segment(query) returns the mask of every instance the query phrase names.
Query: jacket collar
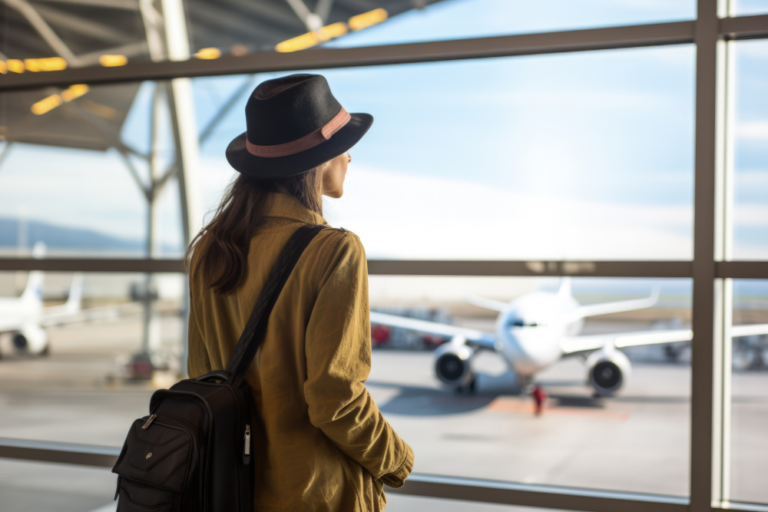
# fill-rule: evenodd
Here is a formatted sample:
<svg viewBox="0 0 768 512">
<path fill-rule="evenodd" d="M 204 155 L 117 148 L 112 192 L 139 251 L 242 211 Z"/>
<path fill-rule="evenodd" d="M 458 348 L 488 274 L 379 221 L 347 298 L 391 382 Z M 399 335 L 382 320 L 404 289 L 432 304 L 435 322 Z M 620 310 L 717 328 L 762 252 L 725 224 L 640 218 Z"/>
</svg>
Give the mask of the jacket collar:
<svg viewBox="0 0 768 512">
<path fill-rule="evenodd" d="M 266 217 L 276 217 L 294 220 L 305 223 L 312 224 L 327 224 L 327 221 L 320 215 L 307 208 L 291 195 L 280 192 L 274 192 L 270 194 L 270 199 L 268 209 L 266 213 Z"/>
</svg>

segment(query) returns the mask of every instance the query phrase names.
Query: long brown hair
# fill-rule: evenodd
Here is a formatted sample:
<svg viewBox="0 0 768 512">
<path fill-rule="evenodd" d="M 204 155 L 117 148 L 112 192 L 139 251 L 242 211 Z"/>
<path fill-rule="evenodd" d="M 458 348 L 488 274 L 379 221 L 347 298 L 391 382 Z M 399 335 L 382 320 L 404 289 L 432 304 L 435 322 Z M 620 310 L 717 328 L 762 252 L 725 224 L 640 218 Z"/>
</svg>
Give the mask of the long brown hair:
<svg viewBox="0 0 768 512">
<path fill-rule="evenodd" d="M 257 179 L 241 174 L 231 183 L 215 213 L 213 219 L 204 226 L 191 242 L 185 253 L 185 262 L 192 276 L 202 275 L 204 285 L 213 289 L 217 294 L 230 294 L 243 284 L 247 275 L 247 265 L 250 242 L 260 226 L 264 223 L 269 193 L 280 191 L 287 192 L 309 209 L 322 215 L 322 184 L 320 168 L 315 168 L 305 173 L 287 178 L 269 180 Z"/>
</svg>

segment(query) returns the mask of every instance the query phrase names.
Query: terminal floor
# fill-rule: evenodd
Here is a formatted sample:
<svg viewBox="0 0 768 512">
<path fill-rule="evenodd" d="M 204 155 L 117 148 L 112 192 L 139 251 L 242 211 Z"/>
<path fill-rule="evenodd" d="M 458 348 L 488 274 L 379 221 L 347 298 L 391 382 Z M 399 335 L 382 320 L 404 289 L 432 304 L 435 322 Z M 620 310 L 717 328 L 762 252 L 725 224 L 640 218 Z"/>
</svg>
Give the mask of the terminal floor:
<svg viewBox="0 0 768 512">
<path fill-rule="evenodd" d="M 584 368 L 580 358 L 563 361 L 537 377 L 552 396 L 542 417 L 534 417 L 530 399 L 515 392 L 515 379 L 497 355 L 486 353 L 477 357 L 478 389 L 476 395 L 457 394 L 442 388 L 432 375 L 431 353 L 374 350 L 373 368 L 367 387 L 394 428 L 415 448 L 417 472 L 499 480 L 675 495 L 686 495 L 688 489 L 690 368 L 685 358 L 679 363 L 666 363 L 659 350 L 648 349 L 632 351 L 633 375 L 622 395 L 609 400 L 594 400 L 584 382 Z M 109 381 L 105 376 L 115 371 L 115 357 L 136 350 L 139 328 L 137 321 L 120 320 L 108 323 L 51 330 L 53 352 L 49 358 L 38 359 L 10 356 L 0 361 L 0 437 L 49 440 L 110 446 L 119 446 L 132 419 L 145 413 L 152 386 Z M 108 470 L 0 459 L 0 512 L 32 511 L 88 512 L 110 505 L 115 480 Z M 768 439 L 764 426 L 768 417 L 768 372 L 739 372 L 734 374 L 733 435 L 732 449 L 733 497 L 746 501 L 768 502 L 768 491 L 763 484 L 768 470 Z M 520 511 L 524 509 L 390 495 L 388 511 Z"/>
</svg>

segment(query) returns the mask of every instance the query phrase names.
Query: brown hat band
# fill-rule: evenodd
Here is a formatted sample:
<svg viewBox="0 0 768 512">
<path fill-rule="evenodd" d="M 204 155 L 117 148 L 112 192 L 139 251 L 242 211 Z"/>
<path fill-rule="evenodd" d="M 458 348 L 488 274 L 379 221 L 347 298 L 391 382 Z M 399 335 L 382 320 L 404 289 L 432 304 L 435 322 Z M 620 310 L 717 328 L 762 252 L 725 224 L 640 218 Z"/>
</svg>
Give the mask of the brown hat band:
<svg viewBox="0 0 768 512">
<path fill-rule="evenodd" d="M 328 140 L 351 120 L 351 115 L 342 107 L 338 114 L 322 127 L 296 140 L 281 144 L 264 146 L 253 144 L 246 139 L 246 148 L 249 153 L 255 156 L 268 158 L 281 157 L 295 154 L 312 148 Z"/>
</svg>

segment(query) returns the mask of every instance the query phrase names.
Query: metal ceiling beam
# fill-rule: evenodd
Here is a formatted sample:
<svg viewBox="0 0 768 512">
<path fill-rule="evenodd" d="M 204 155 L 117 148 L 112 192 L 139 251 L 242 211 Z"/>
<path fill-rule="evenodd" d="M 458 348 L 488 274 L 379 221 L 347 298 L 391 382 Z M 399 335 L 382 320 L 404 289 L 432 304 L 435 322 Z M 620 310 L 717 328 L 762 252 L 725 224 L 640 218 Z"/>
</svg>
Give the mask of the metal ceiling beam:
<svg viewBox="0 0 768 512">
<path fill-rule="evenodd" d="M 135 11 L 139 10 L 138 5 L 136 0 L 33 0 L 37 3 L 56 3 L 72 5 L 80 5 L 84 6 Z"/>
<path fill-rule="evenodd" d="M 40 5 L 35 8 L 43 16 L 49 24 L 75 32 L 79 35 L 113 44 L 125 44 L 135 41 L 135 37 L 121 32 L 112 27 L 98 23 L 76 15 L 65 12 L 53 7 Z"/>
<path fill-rule="evenodd" d="M 47 23 L 33 6 L 24 0 L 2 0 L 4 3 L 18 12 L 30 23 L 34 29 L 56 54 L 65 59 L 70 66 L 80 66 L 79 60 L 70 49 Z"/>
<path fill-rule="evenodd" d="M 87 83 L 91 84 L 146 80 L 162 80 L 177 77 L 190 77 L 298 70 L 365 66 L 542 54 L 693 43 L 695 23 L 691 21 L 659 24 L 493 37 L 341 49 L 322 48 L 292 53 L 265 52 L 248 54 L 240 57 L 228 55 L 215 60 L 202 60 L 194 59 L 177 62 L 138 62 L 115 68 L 93 68 L 32 74 L 4 75 L 0 80 L 0 91 L 5 91 L 54 84 Z"/>
<path fill-rule="evenodd" d="M 139 42 L 130 43 L 117 47 L 109 48 L 94 52 L 79 55 L 78 58 L 83 66 L 94 66 L 98 64 L 101 56 L 107 54 L 112 55 L 116 54 L 125 56 L 129 58 L 148 54 L 149 48 L 146 41 L 137 41 Z"/>
</svg>

